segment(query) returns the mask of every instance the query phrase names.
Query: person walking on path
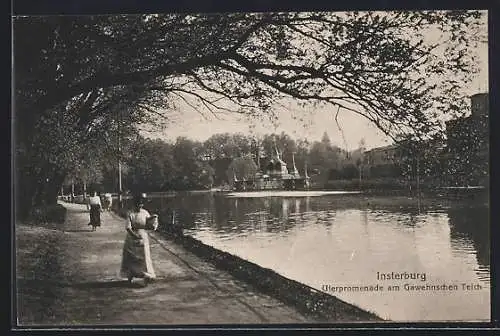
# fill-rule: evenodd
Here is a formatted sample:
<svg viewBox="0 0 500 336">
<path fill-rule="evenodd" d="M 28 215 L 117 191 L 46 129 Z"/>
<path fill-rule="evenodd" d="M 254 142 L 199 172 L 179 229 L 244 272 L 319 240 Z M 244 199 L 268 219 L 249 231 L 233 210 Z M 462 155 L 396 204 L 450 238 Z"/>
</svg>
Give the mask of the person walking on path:
<svg viewBox="0 0 500 336">
<path fill-rule="evenodd" d="M 148 211 L 143 208 L 146 198 L 146 194 L 134 195 L 134 207 L 127 215 L 127 222 L 126 229 L 127 233 L 123 249 L 121 269 L 120 273 L 122 277 L 126 277 L 131 284 L 134 278 L 143 278 L 145 286 L 151 280 L 155 279 L 156 277 L 151 258 L 149 240 L 148 234 L 146 230 L 156 230 L 158 226 L 158 215 L 151 215 Z"/>
<path fill-rule="evenodd" d="M 96 231 L 96 227 L 101 226 L 101 221 L 100 214 L 102 207 L 101 200 L 99 196 L 98 197 L 97 192 L 93 192 L 93 196 L 89 197 L 88 201 L 87 208 L 90 212 L 90 221 L 88 225 L 92 225 L 92 231 Z"/>
<path fill-rule="evenodd" d="M 103 205 L 104 210 L 109 211 L 111 211 L 112 203 L 112 197 L 111 193 L 105 193 L 103 199 Z"/>
</svg>

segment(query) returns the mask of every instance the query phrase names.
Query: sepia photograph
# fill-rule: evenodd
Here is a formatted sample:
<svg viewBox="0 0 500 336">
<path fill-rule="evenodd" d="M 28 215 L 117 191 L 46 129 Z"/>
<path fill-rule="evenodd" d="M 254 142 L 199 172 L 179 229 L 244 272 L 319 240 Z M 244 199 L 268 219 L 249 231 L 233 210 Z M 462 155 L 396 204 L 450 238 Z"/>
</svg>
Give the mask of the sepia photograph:
<svg viewBox="0 0 500 336">
<path fill-rule="evenodd" d="M 488 28 L 488 10 L 388 10 L 384 11 L 310 11 L 72 15 L 13 15 L 12 20 L 12 176 L 14 212 L 13 229 L 13 304 L 16 328 L 112 327 L 157 326 L 344 325 L 438 322 L 491 322 Z"/>
</svg>

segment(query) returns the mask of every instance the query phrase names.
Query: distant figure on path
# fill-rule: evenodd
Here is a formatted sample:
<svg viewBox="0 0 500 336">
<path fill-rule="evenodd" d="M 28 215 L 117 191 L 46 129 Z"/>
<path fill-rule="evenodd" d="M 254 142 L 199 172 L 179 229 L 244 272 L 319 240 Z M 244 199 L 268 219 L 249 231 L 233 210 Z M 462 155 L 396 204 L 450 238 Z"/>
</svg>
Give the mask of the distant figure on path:
<svg viewBox="0 0 500 336">
<path fill-rule="evenodd" d="M 135 278 L 143 278 L 145 285 L 151 280 L 156 278 L 155 272 L 152 264 L 148 234 L 146 230 L 156 230 L 158 226 L 158 215 L 151 215 L 148 211 L 143 208 L 146 198 L 146 194 L 134 195 L 134 207 L 127 215 L 127 224 L 126 228 L 127 234 L 124 245 L 120 275 L 126 277 L 130 283 Z"/>
<path fill-rule="evenodd" d="M 109 211 L 111 210 L 112 202 L 112 197 L 111 193 L 105 193 L 103 199 L 103 206 L 104 210 Z"/>
<path fill-rule="evenodd" d="M 100 214 L 102 206 L 100 198 L 97 194 L 98 193 L 94 191 L 93 196 L 89 197 L 88 201 L 87 208 L 90 212 L 90 221 L 88 225 L 92 225 L 92 231 L 96 231 L 96 227 L 101 226 L 101 223 Z"/>
</svg>

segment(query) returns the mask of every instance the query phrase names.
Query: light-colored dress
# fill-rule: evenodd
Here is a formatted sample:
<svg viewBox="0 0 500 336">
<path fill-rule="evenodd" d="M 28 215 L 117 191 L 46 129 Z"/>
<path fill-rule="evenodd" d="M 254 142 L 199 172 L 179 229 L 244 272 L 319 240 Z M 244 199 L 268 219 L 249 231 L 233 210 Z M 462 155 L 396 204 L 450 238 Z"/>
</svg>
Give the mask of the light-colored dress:
<svg viewBox="0 0 500 336">
<path fill-rule="evenodd" d="M 129 212 L 127 216 L 127 229 L 131 229 L 142 238 L 142 244 L 140 244 L 138 239 L 128 232 L 124 244 L 121 268 L 120 273 L 122 277 L 131 278 L 131 277 L 142 278 L 155 278 L 156 276 L 151 259 L 149 237 L 146 229 L 147 219 L 151 217 L 148 211 L 144 209 L 141 209 L 137 212 Z M 158 227 L 155 224 L 154 230 Z"/>
</svg>

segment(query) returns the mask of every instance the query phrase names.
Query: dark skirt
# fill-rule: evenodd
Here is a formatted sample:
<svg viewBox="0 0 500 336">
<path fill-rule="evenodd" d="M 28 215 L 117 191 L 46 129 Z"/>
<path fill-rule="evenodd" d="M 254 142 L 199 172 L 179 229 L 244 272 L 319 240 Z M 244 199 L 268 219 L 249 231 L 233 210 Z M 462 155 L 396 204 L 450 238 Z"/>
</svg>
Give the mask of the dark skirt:
<svg viewBox="0 0 500 336">
<path fill-rule="evenodd" d="M 89 225 L 91 225 L 95 227 L 100 226 L 101 226 L 100 211 L 100 206 L 98 205 L 91 205 L 90 208 L 90 221 Z"/>
</svg>

